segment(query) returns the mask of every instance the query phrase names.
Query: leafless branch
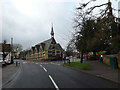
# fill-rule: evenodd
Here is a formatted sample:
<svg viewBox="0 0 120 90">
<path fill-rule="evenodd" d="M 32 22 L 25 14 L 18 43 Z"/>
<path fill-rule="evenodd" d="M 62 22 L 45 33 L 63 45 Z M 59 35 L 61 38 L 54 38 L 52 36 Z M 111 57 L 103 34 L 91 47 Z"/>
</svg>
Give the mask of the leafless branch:
<svg viewBox="0 0 120 90">
<path fill-rule="evenodd" d="M 98 5 L 90 8 L 88 8 L 87 14 L 91 13 L 95 8 L 100 7 L 101 7 L 108 4 L 109 3 L 105 3 L 105 4 Z"/>
</svg>

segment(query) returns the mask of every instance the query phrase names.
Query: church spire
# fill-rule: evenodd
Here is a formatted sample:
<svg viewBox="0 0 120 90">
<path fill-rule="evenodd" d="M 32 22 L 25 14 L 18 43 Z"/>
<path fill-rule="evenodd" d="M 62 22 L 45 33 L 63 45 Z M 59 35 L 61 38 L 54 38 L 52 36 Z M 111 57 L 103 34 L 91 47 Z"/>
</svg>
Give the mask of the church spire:
<svg viewBox="0 0 120 90">
<path fill-rule="evenodd" d="M 51 37 L 54 37 L 53 25 L 53 24 L 52 22 L 51 33 Z"/>
</svg>

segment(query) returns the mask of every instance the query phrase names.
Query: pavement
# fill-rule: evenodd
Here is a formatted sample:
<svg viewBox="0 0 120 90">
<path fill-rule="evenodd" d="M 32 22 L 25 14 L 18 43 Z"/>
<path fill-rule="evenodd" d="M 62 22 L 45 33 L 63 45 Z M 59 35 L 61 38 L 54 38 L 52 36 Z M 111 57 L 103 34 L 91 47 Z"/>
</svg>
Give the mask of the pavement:
<svg viewBox="0 0 120 90">
<path fill-rule="evenodd" d="M 10 81 L 10 80 L 14 78 L 15 75 L 19 68 L 20 64 L 19 63 L 17 67 L 15 61 L 14 64 L 10 64 L 3 67 L 2 70 L 2 85 L 4 85 Z"/>
<path fill-rule="evenodd" d="M 112 68 L 109 66 L 103 63 L 98 60 L 91 60 L 93 61 L 88 60 L 84 60 L 84 62 L 90 64 L 92 66 L 92 70 L 88 71 L 84 70 L 79 70 L 81 71 L 95 76 L 108 80 L 112 81 L 116 83 L 120 84 L 120 76 L 119 78 L 120 73 L 120 69 L 116 69 Z M 73 60 L 78 62 L 81 60 L 76 59 L 78 60 Z"/>
<path fill-rule="evenodd" d="M 19 71 L 14 78 L 10 82 L 5 85 L 4 85 L 3 89 L 6 88 L 51 88 L 59 90 L 59 89 L 68 88 L 118 88 L 118 84 L 117 84 L 113 82 L 96 77 L 92 75 L 91 75 L 81 72 L 78 70 L 67 67 L 65 67 L 61 65 L 60 64 L 64 63 L 62 62 L 44 62 L 30 61 L 26 61 L 20 60 L 20 68 L 17 70 Z"/>
</svg>

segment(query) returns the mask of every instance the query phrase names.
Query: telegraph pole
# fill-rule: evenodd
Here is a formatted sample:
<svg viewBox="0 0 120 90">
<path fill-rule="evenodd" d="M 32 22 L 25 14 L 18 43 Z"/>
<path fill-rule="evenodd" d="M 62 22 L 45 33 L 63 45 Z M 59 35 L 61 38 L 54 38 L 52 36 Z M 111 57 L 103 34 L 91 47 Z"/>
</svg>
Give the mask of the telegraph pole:
<svg viewBox="0 0 120 90">
<path fill-rule="evenodd" d="M 13 38 L 11 38 L 11 54 L 13 50 Z"/>
<path fill-rule="evenodd" d="M 11 64 L 13 64 L 14 63 L 13 58 L 13 36 L 11 39 Z"/>
</svg>

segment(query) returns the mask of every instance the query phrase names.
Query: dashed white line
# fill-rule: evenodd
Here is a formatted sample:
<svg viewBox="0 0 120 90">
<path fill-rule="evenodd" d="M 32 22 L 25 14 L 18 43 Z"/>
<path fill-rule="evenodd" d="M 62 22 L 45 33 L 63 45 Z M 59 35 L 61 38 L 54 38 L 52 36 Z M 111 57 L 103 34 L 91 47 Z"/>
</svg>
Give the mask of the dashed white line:
<svg viewBox="0 0 120 90">
<path fill-rule="evenodd" d="M 23 64 L 24 64 L 28 62 L 23 62 Z"/>
<path fill-rule="evenodd" d="M 57 90 L 59 90 L 58 86 L 57 85 L 51 76 L 49 74 L 49 77 Z"/>
<path fill-rule="evenodd" d="M 43 66 L 43 68 L 47 73 L 47 71 Z"/>
<path fill-rule="evenodd" d="M 44 67 L 42 65 L 39 66 Z"/>
<path fill-rule="evenodd" d="M 37 62 L 36 64 L 38 64 Z"/>
</svg>

